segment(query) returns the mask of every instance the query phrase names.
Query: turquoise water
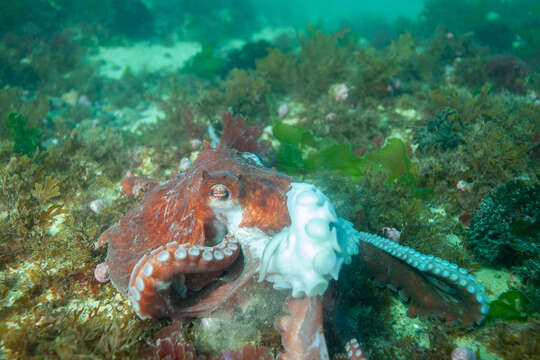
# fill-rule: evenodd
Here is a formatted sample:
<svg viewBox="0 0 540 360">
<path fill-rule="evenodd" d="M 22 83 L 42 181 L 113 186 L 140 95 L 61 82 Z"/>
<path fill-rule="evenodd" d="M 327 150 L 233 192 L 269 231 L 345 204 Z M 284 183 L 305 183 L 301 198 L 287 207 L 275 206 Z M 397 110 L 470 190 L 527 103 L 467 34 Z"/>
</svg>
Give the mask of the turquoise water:
<svg viewBox="0 0 540 360">
<path fill-rule="evenodd" d="M 341 2 L 220 0 L 204 1 L 125 0 L 79 1 L 25 0 L 2 4 L 0 14 L 0 359 L 185 359 L 272 359 L 281 354 L 293 359 L 524 359 L 539 359 L 540 240 L 539 235 L 540 5 L 536 0 L 498 0 Z"/>
</svg>

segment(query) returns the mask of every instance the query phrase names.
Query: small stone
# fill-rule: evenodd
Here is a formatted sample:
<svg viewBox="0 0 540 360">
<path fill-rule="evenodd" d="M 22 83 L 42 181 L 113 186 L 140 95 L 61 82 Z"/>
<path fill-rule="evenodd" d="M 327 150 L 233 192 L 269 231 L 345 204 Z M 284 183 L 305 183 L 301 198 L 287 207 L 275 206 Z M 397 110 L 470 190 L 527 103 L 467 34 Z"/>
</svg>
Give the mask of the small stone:
<svg viewBox="0 0 540 360">
<path fill-rule="evenodd" d="M 182 171 L 186 171 L 192 167 L 192 163 L 191 160 L 185 157 L 181 159 L 179 166 L 179 170 Z"/>
<path fill-rule="evenodd" d="M 278 108 L 278 116 L 281 117 L 282 117 L 286 116 L 289 110 L 288 106 L 285 103 Z"/>
<path fill-rule="evenodd" d="M 90 107 L 92 104 L 88 97 L 84 94 L 80 96 L 77 101 L 79 105 L 85 106 L 86 107 Z"/>
<path fill-rule="evenodd" d="M 95 269 L 94 274 L 96 280 L 102 283 L 108 282 L 110 278 L 110 275 L 108 265 L 105 263 L 101 263 L 97 265 Z"/>
<path fill-rule="evenodd" d="M 348 86 L 344 83 L 342 83 L 338 84 L 332 85 L 329 91 L 330 95 L 335 98 L 336 102 L 342 102 L 346 100 L 347 100 L 349 94 L 349 90 Z"/>
<path fill-rule="evenodd" d="M 455 349 L 454 349 L 451 354 L 451 360 L 476 360 L 476 356 L 472 350 L 466 347 L 459 347 Z"/>
<path fill-rule="evenodd" d="M 401 233 L 397 229 L 390 227 L 383 227 L 382 230 L 383 235 L 393 241 L 397 243 L 399 243 Z"/>
<path fill-rule="evenodd" d="M 70 105 L 74 105 L 76 104 L 79 97 L 79 93 L 75 90 L 68 91 L 70 92 L 65 93 L 61 96 L 61 100 Z"/>
<path fill-rule="evenodd" d="M 98 214 L 108 206 L 108 205 L 105 201 L 101 199 L 97 199 L 90 202 L 89 207 L 91 211 L 97 214 Z"/>
<path fill-rule="evenodd" d="M 464 180 L 459 180 L 456 185 L 456 188 L 461 191 L 470 192 L 472 189 L 472 184 L 471 184 Z"/>
</svg>

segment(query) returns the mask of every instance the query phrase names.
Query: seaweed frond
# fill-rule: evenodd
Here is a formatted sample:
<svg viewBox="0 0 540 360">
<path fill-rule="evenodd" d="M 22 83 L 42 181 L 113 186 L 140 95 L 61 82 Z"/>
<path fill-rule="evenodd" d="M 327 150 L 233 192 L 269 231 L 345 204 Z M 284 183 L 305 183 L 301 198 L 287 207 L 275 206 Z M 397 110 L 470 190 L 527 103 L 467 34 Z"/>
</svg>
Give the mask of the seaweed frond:
<svg viewBox="0 0 540 360">
<path fill-rule="evenodd" d="M 36 183 L 32 192 L 32 196 L 37 199 L 41 203 L 43 203 L 50 199 L 51 199 L 60 195 L 60 193 L 58 185 L 59 181 L 55 179 L 50 176 L 46 176 L 44 184 Z"/>
</svg>

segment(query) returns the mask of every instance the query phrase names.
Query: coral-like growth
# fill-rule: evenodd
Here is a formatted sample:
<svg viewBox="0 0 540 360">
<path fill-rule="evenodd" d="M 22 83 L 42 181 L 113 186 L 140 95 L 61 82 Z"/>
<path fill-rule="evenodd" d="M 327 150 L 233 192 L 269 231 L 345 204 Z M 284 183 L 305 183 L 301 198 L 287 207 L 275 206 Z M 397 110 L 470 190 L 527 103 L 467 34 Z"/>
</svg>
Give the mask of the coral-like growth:
<svg viewBox="0 0 540 360">
<path fill-rule="evenodd" d="M 418 151 L 422 152 L 430 150 L 438 151 L 442 150 L 443 151 L 456 148 L 459 144 L 463 143 L 462 134 L 458 131 L 456 131 L 459 125 L 455 120 L 456 116 L 456 111 L 448 108 L 443 110 L 433 119 L 427 120 L 424 125 L 415 127 L 416 131 L 414 138 L 416 143 L 418 144 Z"/>
<path fill-rule="evenodd" d="M 485 196 L 480 205 L 479 211 L 475 211 L 467 230 L 466 242 L 477 258 L 489 264 L 520 265 L 527 259 L 533 259 L 540 256 L 540 247 L 538 236 L 540 229 L 540 187 L 539 183 L 527 184 L 519 180 L 515 180 L 499 187 Z"/>
<path fill-rule="evenodd" d="M 534 175 L 535 164 L 526 151 L 534 144 L 535 130 L 535 123 L 540 113 L 540 107 L 518 102 L 512 97 L 490 92 L 491 86 L 487 84 L 480 89 L 479 95 L 473 96 L 466 92 L 450 88 L 431 91 L 431 100 L 427 108 L 427 113 L 436 114 L 447 107 L 456 111 L 446 119 L 452 121 L 454 134 L 459 136 L 461 144 L 445 151 L 437 151 L 435 147 L 430 151 L 420 151 L 415 154 L 419 160 L 418 167 L 419 173 L 427 180 L 429 185 L 436 187 L 446 187 L 448 183 L 454 186 L 462 179 L 474 184 L 470 195 L 460 201 L 463 207 L 461 213 L 468 211 L 480 201 L 481 196 L 494 187 L 524 174 Z"/>
<path fill-rule="evenodd" d="M 466 241 L 476 257 L 486 263 L 496 266 L 515 266 L 514 271 L 518 272 L 523 278 L 523 285 L 519 288 L 505 293 L 495 302 L 489 317 L 496 319 L 522 319 L 539 310 L 540 291 L 538 289 L 540 282 L 540 273 L 538 259 L 540 255 L 540 244 L 538 236 L 540 229 L 540 185 L 536 183 L 528 184 L 518 180 L 513 180 L 499 187 L 486 195 L 480 204 L 480 209 L 475 211 L 468 227 Z"/>
<path fill-rule="evenodd" d="M 226 112 L 222 114 L 223 133 L 220 139 L 220 146 L 227 146 L 242 152 L 247 152 L 259 154 L 268 149 L 268 148 L 259 142 L 259 139 L 262 133 L 262 129 L 257 125 L 248 126 L 241 115 L 237 115 L 233 116 L 231 112 Z"/>
</svg>

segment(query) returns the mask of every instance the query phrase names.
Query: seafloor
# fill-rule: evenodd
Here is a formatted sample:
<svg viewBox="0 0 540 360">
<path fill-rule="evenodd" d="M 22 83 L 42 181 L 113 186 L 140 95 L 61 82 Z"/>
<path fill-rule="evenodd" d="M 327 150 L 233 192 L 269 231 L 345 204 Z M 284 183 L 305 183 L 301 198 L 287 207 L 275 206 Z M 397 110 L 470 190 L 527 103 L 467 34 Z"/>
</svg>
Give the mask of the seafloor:
<svg viewBox="0 0 540 360">
<path fill-rule="evenodd" d="M 407 304 L 388 288 L 380 288 L 349 265 L 332 289 L 339 296 L 325 317 L 326 337 L 331 354 L 343 353 L 342 343 L 355 336 L 372 359 L 448 359 L 456 347 L 469 347 L 479 359 L 540 359 L 540 242 L 539 238 L 540 190 L 538 181 L 540 144 L 540 10 L 535 1 L 518 1 L 519 5 L 508 9 L 505 1 L 491 3 L 489 9 L 473 1 L 465 11 L 471 16 L 457 25 L 448 14 L 462 12 L 446 1 L 428 1 L 420 20 L 345 25 L 336 30 L 313 25 L 302 27 L 244 25 L 234 22 L 250 17 L 230 10 L 229 18 L 195 7 L 178 25 L 166 18 L 167 10 L 152 8 L 130 10 L 138 21 L 127 23 L 116 18 L 113 5 L 104 13 L 83 1 L 92 20 L 84 19 L 64 1 L 46 2 L 33 8 L 24 1 L 0 15 L 0 359 L 108 359 L 161 358 L 148 350 L 150 340 L 169 320 L 139 320 L 124 297 L 109 283 L 97 282 L 93 269 L 105 259 L 106 249 L 93 246 L 100 234 L 138 202 L 122 193 L 120 184 L 126 173 L 164 180 L 184 170 L 202 148 L 202 141 L 221 135 L 221 114 L 226 111 L 244 115 L 248 124 L 261 130 L 259 154 L 265 165 L 320 187 L 333 201 L 338 213 L 361 230 L 396 238 L 400 243 L 467 267 L 486 287 L 492 307 L 484 323 L 471 329 L 449 325 L 435 319 L 407 318 Z M 248 344 L 279 350 L 279 336 L 267 318 L 284 310 L 263 287 L 257 301 L 223 326 L 194 321 L 183 324 L 182 335 L 195 344 L 199 354 L 213 355 Z M 222 33 L 204 27 L 228 25 Z"/>
</svg>

